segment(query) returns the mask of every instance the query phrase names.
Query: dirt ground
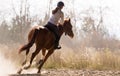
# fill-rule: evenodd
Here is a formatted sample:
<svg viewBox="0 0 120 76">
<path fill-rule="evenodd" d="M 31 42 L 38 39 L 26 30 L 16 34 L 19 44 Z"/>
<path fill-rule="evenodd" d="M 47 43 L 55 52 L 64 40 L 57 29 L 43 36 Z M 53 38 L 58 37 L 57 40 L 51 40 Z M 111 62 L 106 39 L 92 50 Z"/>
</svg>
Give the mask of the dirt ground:
<svg viewBox="0 0 120 76">
<path fill-rule="evenodd" d="M 91 70 L 77 70 L 63 69 L 50 69 L 46 71 L 42 71 L 44 72 L 40 75 L 41 74 L 34 74 L 36 73 L 30 74 L 24 74 L 16 75 L 18 74 L 8 75 L 11 76 L 120 76 L 120 71 L 109 71 L 111 70 L 107 71 L 109 70 L 105 71 Z"/>
</svg>

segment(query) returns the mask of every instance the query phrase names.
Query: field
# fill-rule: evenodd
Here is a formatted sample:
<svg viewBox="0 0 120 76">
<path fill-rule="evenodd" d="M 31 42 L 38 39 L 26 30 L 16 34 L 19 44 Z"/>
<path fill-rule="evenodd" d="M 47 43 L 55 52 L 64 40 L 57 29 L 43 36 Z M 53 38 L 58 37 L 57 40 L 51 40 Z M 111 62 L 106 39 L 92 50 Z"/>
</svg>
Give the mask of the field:
<svg viewBox="0 0 120 76">
<path fill-rule="evenodd" d="M 46 73 L 39 75 L 41 74 L 34 74 L 36 73 L 30 74 L 23 74 L 19 75 L 15 74 L 9 76 L 120 76 L 120 71 L 105 71 L 91 70 L 75 70 L 71 69 L 73 70 L 69 69 L 49 69 Z"/>
<path fill-rule="evenodd" d="M 13 50 L 17 50 L 16 48 L 12 49 L 13 51 L 9 51 L 9 55 L 7 51 L 2 52 L 4 51 L 3 50 L 10 50 L 9 49 L 7 46 L 3 48 L 1 48 L 2 51 L 1 51 L 3 55 L 0 55 L 1 56 L 1 60 L 4 61 L 0 63 L 1 65 L 0 64 L 1 70 L 0 68 L 0 73 L 4 73 L 5 74 L 0 74 L 2 76 L 6 76 L 6 74 L 10 76 L 120 76 L 120 55 L 119 57 L 120 53 L 119 50 L 115 51 L 111 51 L 110 49 L 103 49 L 99 51 L 96 51 L 96 49 L 90 48 L 88 48 L 82 51 L 72 51 L 70 48 L 64 47 L 64 50 L 56 50 L 54 54 L 49 58 L 45 64 L 42 69 L 42 74 L 36 74 L 37 70 L 38 69 L 36 69 L 32 71 L 26 70 L 22 72 L 23 73 L 19 75 L 17 74 L 16 73 L 22 62 L 24 58 L 24 54 L 26 53 L 22 53 L 20 56 L 19 54 Z M 41 54 L 39 54 L 34 61 L 35 62 L 37 62 L 41 56 Z M 35 68 L 37 68 L 33 65 L 31 69 Z M 3 45 L 1 45 L 1 47 L 5 46 Z M 3 71 L 3 69 L 5 70 L 7 71 Z"/>
</svg>

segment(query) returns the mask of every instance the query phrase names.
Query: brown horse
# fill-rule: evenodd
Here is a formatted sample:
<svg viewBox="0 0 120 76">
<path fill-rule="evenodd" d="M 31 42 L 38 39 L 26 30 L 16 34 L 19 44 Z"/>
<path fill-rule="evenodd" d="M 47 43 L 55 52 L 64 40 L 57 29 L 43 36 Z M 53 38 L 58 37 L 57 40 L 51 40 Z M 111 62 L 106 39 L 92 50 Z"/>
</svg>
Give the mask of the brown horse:
<svg viewBox="0 0 120 76">
<path fill-rule="evenodd" d="M 23 64 L 25 64 L 27 60 L 27 56 L 29 52 L 30 47 L 32 47 L 32 46 L 35 42 L 36 48 L 35 52 L 33 52 L 31 57 L 30 64 L 22 69 L 19 70 L 18 73 L 22 73 L 20 72 L 24 69 L 27 69 L 31 66 L 32 62 L 35 57 L 40 51 L 41 49 L 42 51 L 43 59 L 39 61 L 38 73 L 40 73 L 40 71 L 43 65 L 48 58 L 54 51 L 55 50 L 54 47 L 55 36 L 54 35 L 50 30 L 45 27 L 41 26 L 36 26 L 29 32 L 28 39 L 28 43 L 20 48 L 19 50 L 19 54 L 20 53 L 25 50 L 26 50 L 26 58 Z M 62 34 L 64 33 L 72 38 L 73 38 L 74 35 L 72 30 L 72 26 L 70 20 L 70 19 L 68 20 L 64 20 L 64 24 L 63 25 L 59 25 L 58 27 L 60 36 L 64 35 Z M 47 54 L 46 51 L 46 50 L 48 50 Z"/>
</svg>

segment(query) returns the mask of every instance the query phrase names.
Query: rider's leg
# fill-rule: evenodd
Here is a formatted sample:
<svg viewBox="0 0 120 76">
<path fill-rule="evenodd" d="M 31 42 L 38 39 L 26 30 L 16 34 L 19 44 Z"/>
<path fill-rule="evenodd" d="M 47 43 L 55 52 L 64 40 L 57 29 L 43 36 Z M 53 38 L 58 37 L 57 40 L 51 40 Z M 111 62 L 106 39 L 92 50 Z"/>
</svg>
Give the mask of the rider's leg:
<svg viewBox="0 0 120 76">
<path fill-rule="evenodd" d="M 55 49 L 61 49 L 61 46 L 59 46 L 59 42 L 60 38 L 58 28 L 57 28 L 53 31 L 56 33 L 54 33 L 56 38 L 55 41 L 55 47 L 54 45 Z"/>
</svg>

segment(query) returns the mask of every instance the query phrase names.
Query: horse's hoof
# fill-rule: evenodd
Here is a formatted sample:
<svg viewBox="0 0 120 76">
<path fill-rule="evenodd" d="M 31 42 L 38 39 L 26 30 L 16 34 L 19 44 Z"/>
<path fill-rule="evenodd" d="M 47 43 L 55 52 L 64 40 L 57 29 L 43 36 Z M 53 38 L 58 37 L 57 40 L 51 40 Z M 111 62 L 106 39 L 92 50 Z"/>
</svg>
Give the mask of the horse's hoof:
<svg viewBox="0 0 120 76">
<path fill-rule="evenodd" d="M 26 69 L 30 68 L 31 65 L 27 66 L 23 68 Z"/>
<path fill-rule="evenodd" d="M 21 74 L 22 70 L 21 68 L 20 70 L 18 70 L 17 74 Z"/>
</svg>

